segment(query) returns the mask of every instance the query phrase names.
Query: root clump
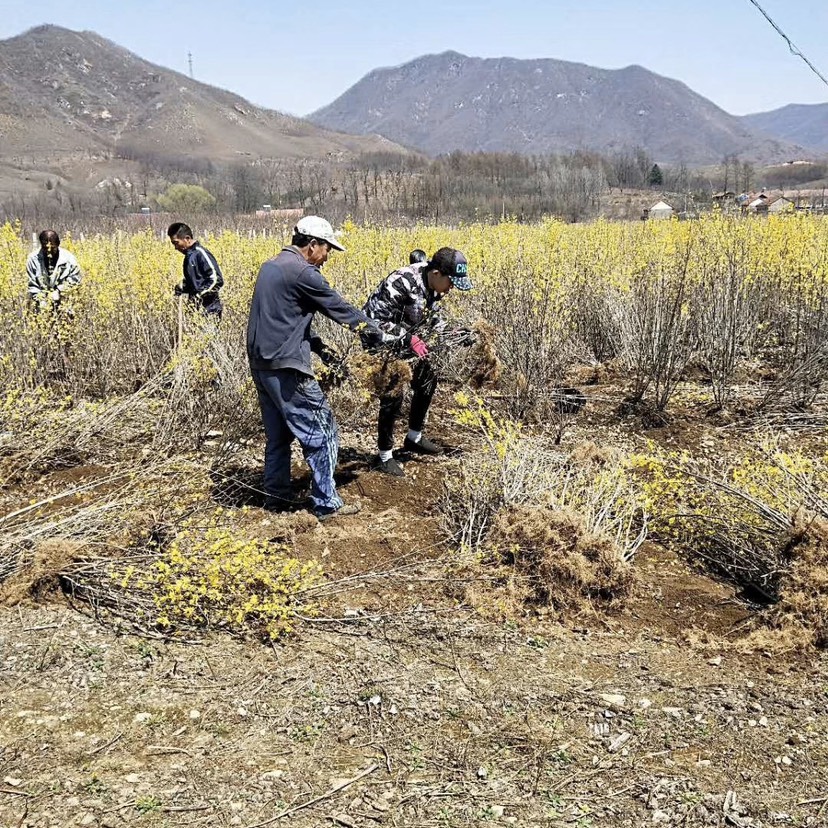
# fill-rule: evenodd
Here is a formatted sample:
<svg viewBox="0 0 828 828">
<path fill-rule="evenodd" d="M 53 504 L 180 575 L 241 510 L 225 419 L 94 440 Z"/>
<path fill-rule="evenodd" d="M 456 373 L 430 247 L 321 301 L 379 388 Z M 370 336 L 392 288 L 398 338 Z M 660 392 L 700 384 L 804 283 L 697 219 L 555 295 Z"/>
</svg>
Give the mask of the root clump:
<svg viewBox="0 0 828 828">
<path fill-rule="evenodd" d="M 775 609 L 774 622 L 782 628 L 793 627 L 802 630 L 814 645 L 821 648 L 828 648 L 828 520 L 816 518 L 806 524 L 798 517 L 794 527 L 790 551 L 791 563 L 780 584 L 780 599 Z"/>
<path fill-rule="evenodd" d="M 473 389 L 478 390 L 484 387 L 494 386 L 499 380 L 501 373 L 501 364 L 495 348 L 495 330 L 491 323 L 485 320 L 478 320 L 473 326 L 473 330 L 476 336 L 475 344 L 470 348 L 469 358 L 471 362 L 471 371 L 469 383 Z"/>
<path fill-rule="evenodd" d="M 596 604 L 612 605 L 621 601 L 629 594 L 634 578 L 631 564 L 626 562 L 612 539 L 589 532 L 580 516 L 571 510 L 557 510 L 544 506 L 524 506 L 510 507 L 497 515 L 488 534 L 487 545 L 512 566 L 516 577 L 524 582 L 526 602 L 550 607 L 562 614 L 577 614 L 594 608 Z"/>
<path fill-rule="evenodd" d="M 386 396 L 392 394 L 405 387 L 412 380 L 412 370 L 410 364 L 406 361 L 387 354 L 372 354 L 367 351 L 354 355 L 350 362 L 350 370 L 351 374 L 359 385 L 378 397 Z"/>
</svg>

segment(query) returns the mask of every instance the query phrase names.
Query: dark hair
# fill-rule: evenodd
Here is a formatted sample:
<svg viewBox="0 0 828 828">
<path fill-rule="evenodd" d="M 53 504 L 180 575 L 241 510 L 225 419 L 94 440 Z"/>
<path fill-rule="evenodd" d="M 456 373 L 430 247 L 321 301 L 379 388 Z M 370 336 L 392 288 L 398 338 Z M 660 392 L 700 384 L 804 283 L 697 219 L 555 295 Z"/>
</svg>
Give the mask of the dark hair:
<svg viewBox="0 0 828 828">
<path fill-rule="evenodd" d="M 53 240 L 59 247 L 60 243 L 60 239 L 56 231 L 52 230 L 42 230 L 38 237 L 40 244 L 43 245 L 49 240 Z"/>
<path fill-rule="evenodd" d="M 331 245 L 327 240 L 319 238 L 315 236 L 306 235 L 298 232 L 294 232 L 291 242 L 291 245 L 301 249 L 307 247 L 311 242 L 315 241 L 320 244 L 327 244 L 330 250 Z"/>
<path fill-rule="evenodd" d="M 457 251 L 449 247 L 442 247 L 432 257 L 428 264 L 428 269 L 431 270 L 435 269 L 440 271 L 444 276 L 453 276 L 455 272 L 455 266 L 456 262 L 455 258 Z"/>
<path fill-rule="evenodd" d="M 294 231 L 291 242 L 291 245 L 299 248 L 305 248 L 313 241 L 315 237 L 307 235 Z"/>
<path fill-rule="evenodd" d="M 168 227 L 167 234 L 171 239 L 176 238 L 180 239 L 193 238 L 193 233 L 190 227 L 186 224 L 182 222 L 175 222 Z"/>
<path fill-rule="evenodd" d="M 421 249 L 416 249 L 411 251 L 409 255 L 409 263 L 414 264 L 427 261 L 427 254 Z"/>
</svg>

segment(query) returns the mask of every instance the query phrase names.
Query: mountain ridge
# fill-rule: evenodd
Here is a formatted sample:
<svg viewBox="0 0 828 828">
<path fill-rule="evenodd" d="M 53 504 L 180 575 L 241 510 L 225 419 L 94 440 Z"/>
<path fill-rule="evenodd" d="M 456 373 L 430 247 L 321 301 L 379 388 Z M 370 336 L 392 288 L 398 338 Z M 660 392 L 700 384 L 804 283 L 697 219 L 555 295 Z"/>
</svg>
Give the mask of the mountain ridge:
<svg viewBox="0 0 828 828">
<path fill-rule="evenodd" d="M 804 153 L 804 149 L 753 130 L 681 82 L 658 75 L 637 64 L 614 70 L 554 59 L 476 58 L 452 51 L 423 56 L 397 66 L 374 69 L 328 105 L 308 115 L 308 119 L 320 125 L 358 134 L 376 133 L 434 156 L 451 150 L 538 153 L 583 150 L 614 153 L 643 146 L 657 161 L 698 165 L 720 162 L 725 155 L 738 154 L 755 161 L 780 161 Z"/>
<path fill-rule="evenodd" d="M 819 104 L 789 104 L 773 110 L 742 116 L 741 120 L 753 129 L 759 129 L 782 139 L 796 142 L 828 153 L 828 102 Z"/>
<path fill-rule="evenodd" d="M 150 62 L 94 32 L 79 32 L 45 23 L 0 42 L 0 156 L 130 150 L 135 153 L 170 153 L 226 160 L 241 155 L 297 157 L 320 157 L 394 148 L 382 137 L 342 135 L 292 116 L 257 106 L 236 94 Z"/>
</svg>

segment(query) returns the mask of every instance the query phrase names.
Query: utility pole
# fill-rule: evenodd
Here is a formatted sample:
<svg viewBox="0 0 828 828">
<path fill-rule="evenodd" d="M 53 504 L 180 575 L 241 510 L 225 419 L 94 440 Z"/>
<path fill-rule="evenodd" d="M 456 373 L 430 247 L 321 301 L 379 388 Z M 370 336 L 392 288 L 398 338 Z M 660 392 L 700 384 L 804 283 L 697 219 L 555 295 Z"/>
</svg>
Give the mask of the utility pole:
<svg viewBox="0 0 828 828">
<path fill-rule="evenodd" d="M 188 51 L 188 55 L 189 75 L 192 80 L 194 78 L 193 69 L 192 53 Z"/>
</svg>

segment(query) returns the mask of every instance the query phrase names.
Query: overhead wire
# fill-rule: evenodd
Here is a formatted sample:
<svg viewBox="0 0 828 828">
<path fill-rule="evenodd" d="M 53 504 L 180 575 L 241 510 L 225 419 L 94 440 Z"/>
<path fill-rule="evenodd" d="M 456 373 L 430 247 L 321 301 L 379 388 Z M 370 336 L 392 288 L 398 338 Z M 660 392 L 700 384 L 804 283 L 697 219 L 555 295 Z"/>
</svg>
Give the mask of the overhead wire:
<svg viewBox="0 0 828 828">
<path fill-rule="evenodd" d="M 774 20 L 768 14 L 756 0 L 748 0 L 752 5 L 756 7 L 759 11 L 782 38 L 786 42 L 791 53 L 801 58 L 818 78 L 828 87 L 828 80 L 805 55 L 791 40 Z"/>
</svg>

